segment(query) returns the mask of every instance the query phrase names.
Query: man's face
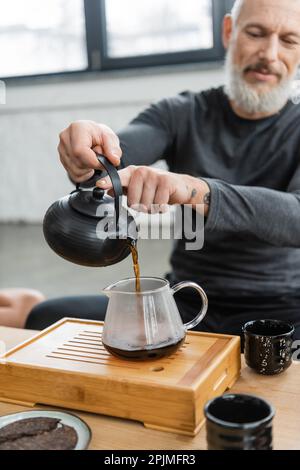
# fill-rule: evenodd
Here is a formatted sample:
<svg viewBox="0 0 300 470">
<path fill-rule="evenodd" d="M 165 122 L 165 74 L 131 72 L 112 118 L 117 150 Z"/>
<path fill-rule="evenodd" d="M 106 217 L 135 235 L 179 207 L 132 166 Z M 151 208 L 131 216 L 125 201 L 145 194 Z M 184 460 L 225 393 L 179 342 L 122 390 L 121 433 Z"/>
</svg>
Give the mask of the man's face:
<svg viewBox="0 0 300 470">
<path fill-rule="evenodd" d="M 225 46 L 231 49 L 232 60 L 233 64 L 241 73 L 245 81 L 258 92 L 267 92 L 283 82 L 294 77 L 300 62 L 300 0 L 245 0 L 236 25 L 233 25 L 233 31 L 227 30 L 227 37 L 225 32 Z"/>
</svg>

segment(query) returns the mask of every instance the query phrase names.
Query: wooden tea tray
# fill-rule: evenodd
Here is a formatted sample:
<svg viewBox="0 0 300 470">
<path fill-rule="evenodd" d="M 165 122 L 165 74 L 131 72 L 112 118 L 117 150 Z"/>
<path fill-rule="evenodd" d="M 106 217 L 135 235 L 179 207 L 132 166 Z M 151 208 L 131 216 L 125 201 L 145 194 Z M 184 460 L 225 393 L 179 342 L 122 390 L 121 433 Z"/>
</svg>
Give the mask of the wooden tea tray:
<svg viewBox="0 0 300 470">
<path fill-rule="evenodd" d="M 0 401 L 24 402 L 34 404 L 44 404 L 114 416 L 143 422 L 146 427 L 189 435 L 196 435 L 204 421 L 203 408 L 206 401 L 222 393 L 233 385 L 240 373 L 240 337 L 194 332 L 188 332 L 184 345 L 172 356 L 158 360 L 143 362 L 124 361 L 111 356 L 102 345 L 102 322 L 90 321 L 66 318 L 56 323 L 27 341 L 10 350 L 0 358 Z"/>
</svg>

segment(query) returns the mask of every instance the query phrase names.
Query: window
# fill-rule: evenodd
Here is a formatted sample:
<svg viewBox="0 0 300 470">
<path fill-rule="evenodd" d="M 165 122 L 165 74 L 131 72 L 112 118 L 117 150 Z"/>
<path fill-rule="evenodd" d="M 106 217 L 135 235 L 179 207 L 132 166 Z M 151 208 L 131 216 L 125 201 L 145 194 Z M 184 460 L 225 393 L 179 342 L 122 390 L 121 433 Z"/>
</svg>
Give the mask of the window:
<svg viewBox="0 0 300 470">
<path fill-rule="evenodd" d="M 189 0 L 185 1 L 179 0 L 151 0 L 151 8 L 146 8 L 140 0 L 106 0 L 105 5 L 106 10 L 107 38 L 107 53 L 109 57 L 126 57 L 142 55 L 170 53 L 187 50 L 208 49 L 213 48 L 213 35 L 212 4 L 211 0 Z"/>
<path fill-rule="evenodd" d="M 88 64 L 86 48 L 86 44 L 83 0 L 0 0 L 0 76 L 4 77 L 26 75 L 35 75 L 78 70 L 87 68 Z"/>
<path fill-rule="evenodd" d="M 150 0 L 84 0 L 0 0 L 0 78 L 86 71 L 96 71 L 123 68 L 217 60 L 222 59 L 223 51 L 221 40 L 221 21 L 230 0 Z"/>
<path fill-rule="evenodd" d="M 151 0 L 102 0 L 100 4 L 102 25 L 101 56 L 102 69 L 107 69 L 148 65 L 161 65 L 171 63 L 197 62 L 203 60 L 214 60 L 221 59 L 223 55 L 223 50 L 221 42 L 221 21 L 225 11 L 225 2 L 221 0 Z"/>
</svg>

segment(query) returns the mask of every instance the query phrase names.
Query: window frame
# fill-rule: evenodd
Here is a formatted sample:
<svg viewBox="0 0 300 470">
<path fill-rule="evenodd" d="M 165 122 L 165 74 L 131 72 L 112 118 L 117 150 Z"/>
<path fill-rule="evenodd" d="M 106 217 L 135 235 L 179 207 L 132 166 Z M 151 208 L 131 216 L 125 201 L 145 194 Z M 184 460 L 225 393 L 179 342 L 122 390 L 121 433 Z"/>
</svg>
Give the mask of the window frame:
<svg viewBox="0 0 300 470">
<path fill-rule="evenodd" d="M 202 49 L 177 52 L 117 58 L 112 58 L 107 55 L 107 36 L 105 12 L 105 0 L 84 0 L 85 27 L 86 39 L 86 46 L 88 66 L 86 68 L 72 71 L 64 71 L 27 75 L 10 76 L 4 77 L 0 76 L 0 79 L 7 82 L 12 80 L 14 81 L 36 79 L 45 79 L 52 77 L 70 77 L 95 72 L 99 73 L 104 72 L 131 69 L 142 69 L 148 67 L 159 67 L 171 65 L 186 65 L 188 64 L 216 62 L 223 60 L 225 51 L 222 42 L 222 20 L 227 11 L 231 7 L 234 0 L 212 0 L 213 12 L 213 33 L 214 47 L 210 49 Z"/>
</svg>

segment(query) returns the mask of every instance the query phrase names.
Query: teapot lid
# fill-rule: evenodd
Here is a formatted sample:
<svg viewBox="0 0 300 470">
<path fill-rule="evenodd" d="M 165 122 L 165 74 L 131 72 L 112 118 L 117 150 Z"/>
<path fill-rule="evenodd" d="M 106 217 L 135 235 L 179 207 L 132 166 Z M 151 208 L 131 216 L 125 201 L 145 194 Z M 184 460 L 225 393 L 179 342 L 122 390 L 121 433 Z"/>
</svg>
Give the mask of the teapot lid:
<svg viewBox="0 0 300 470">
<path fill-rule="evenodd" d="M 90 216 L 96 219 L 101 219 L 105 214 L 99 211 L 100 205 L 105 204 L 105 208 L 109 205 L 114 204 L 114 199 L 106 194 L 105 195 L 105 191 L 99 188 L 95 188 L 92 190 L 77 190 L 72 193 L 69 198 L 69 203 L 72 208 L 81 214 Z"/>
</svg>

